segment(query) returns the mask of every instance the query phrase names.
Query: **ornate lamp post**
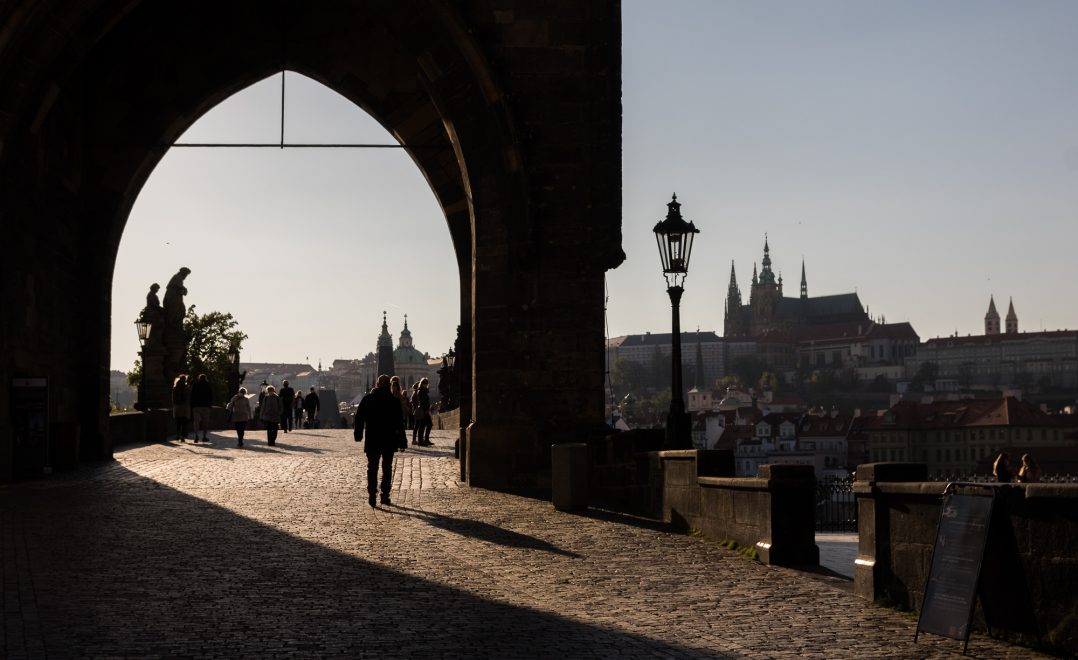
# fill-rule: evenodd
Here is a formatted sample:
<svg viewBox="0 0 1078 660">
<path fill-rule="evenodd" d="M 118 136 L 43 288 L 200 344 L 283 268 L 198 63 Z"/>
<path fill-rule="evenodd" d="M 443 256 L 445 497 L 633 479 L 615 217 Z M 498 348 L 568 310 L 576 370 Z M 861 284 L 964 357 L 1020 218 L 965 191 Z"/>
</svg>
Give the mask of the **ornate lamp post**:
<svg viewBox="0 0 1078 660">
<path fill-rule="evenodd" d="M 140 359 L 142 371 L 139 380 L 138 392 L 137 393 L 138 400 L 134 406 L 135 409 L 141 411 L 146 409 L 146 405 L 144 395 L 144 385 L 146 378 L 146 362 L 145 347 L 150 335 L 151 325 L 142 314 L 135 322 L 135 324 L 140 345 Z"/>
<path fill-rule="evenodd" d="M 454 371 L 456 356 L 454 351 L 451 346 L 444 359 L 447 370 L 448 380 L 448 409 L 451 410 L 457 407 L 455 380 L 455 369 Z"/>
<path fill-rule="evenodd" d="M 665 219 L 655 225 L 654 229 L 672 308 L 672 395 L 667 423 L 667 444 L 674 449 L 690 449 L 692 445 L 690 433 L 690 423 L 685 412 L 682 377 L 679 307 L 689 263 L 694 236 L 700 231 L 691 223 L 683 219 L 680 210 L 681 205 L 674 194 Z"/>
</svg>

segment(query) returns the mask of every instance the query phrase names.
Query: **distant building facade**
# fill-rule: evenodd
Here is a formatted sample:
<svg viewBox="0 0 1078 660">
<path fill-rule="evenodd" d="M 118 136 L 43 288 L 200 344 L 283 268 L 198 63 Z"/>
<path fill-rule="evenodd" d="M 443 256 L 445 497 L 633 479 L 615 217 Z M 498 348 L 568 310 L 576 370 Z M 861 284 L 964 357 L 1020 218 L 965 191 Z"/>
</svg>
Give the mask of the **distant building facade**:
<svg viewBox="0 0 1078 660">
<path fill-rule="evenodd" d="M 985 320 L 985 335 L 957 336 L 931 339 L 921 344 L 915 356 L 907 361 L 907 372 L 915 374 L 924 363 L 932 362 L 938 367 L 938 379 L 955 379 L 963 388 L 980 387 L 990 388 L 1013 387 L 1026 388 L 1034 385 L 1073 389 L 1078 387 L 1078 331 L 1066 330 L 1019 333 L 1017 316 L 1011 301 L 1005 321 L 1005 331 L 1001 333 L 999 316 L 994 303 L 991 298 Z"/>
<path fill-rule="evenodd" d="M 1001 448 L 1061 447 L 1068 444 L 1073 425 L 1072 416 L 1049 415 L 1030 403 L 1011 396 L 992 399 L 973 399 L 938 401 L 927 403 L 901 401 L 879 415 L 866 420 L 864 427 L 868 440 L 868 458 L 870 462 L 914 462 L 927 464 L 929 474 L 971 474 L 977 466 L 993 459 Z M 1012 456 L 1012 467 L 1017 470 L 1017 456 Z"/>
</svg>

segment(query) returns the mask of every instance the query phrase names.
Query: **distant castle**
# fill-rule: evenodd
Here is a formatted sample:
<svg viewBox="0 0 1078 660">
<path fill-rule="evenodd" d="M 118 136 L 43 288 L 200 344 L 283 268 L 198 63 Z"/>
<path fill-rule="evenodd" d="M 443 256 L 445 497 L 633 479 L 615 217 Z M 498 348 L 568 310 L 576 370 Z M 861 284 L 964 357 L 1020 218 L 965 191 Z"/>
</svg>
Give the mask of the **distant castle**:
<svg viewBox="0 0 1078 660">
<path fill-rule="evenodd" d="M 725 304 L 724 333 L 725 337 L 759 337 L 767 335 L 796 333 L 799 329 L 842 324 L 859 324 L 867 328 L 872 322 L 862 305 L 856 293 L 809 297 L 804 259 L 802 260 L 800 294 L 798 298 L 784 297 L 782 276 L 776 277 L 772 269 L 768 240 L 765 235 L 762 268 L 758 275 L 755 262 L 748 304 L 743 304 L 741 291 L 737 283 L 735 268 L 732 261 L 729 285 Z"/>
</svg>

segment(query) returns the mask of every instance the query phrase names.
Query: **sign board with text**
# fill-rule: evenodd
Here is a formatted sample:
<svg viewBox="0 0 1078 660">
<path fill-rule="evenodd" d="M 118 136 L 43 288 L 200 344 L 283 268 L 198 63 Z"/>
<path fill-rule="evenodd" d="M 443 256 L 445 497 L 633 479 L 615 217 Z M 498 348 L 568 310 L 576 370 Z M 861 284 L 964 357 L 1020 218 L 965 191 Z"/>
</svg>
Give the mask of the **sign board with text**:
<svg viewBox="0 0 1078 660">
<path fill-rule="evenodd" d="M 962 641 L 968 646 L 969 630 L 976 601 L 980 576 L 994 500 L 993 496 L 945 494 L 931 564 L 915 638 L 921 631 Z"/>
</svg>

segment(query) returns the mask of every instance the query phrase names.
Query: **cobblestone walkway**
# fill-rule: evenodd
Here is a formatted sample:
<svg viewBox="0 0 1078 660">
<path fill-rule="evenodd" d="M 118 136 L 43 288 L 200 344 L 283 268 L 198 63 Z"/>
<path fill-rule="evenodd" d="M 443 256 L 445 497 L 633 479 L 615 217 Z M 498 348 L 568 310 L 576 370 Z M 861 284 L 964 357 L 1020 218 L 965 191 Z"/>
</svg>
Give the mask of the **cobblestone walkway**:
<svg viewBox="0 0 1078 660">
<path fill-rule="evenodd" d="M 448 434 L 435 432 L 433 448 L 412 449 L 397 457 L 393 505 L 372 510 L 366 503 L 362 454 L 345 431 L 299 431 L 279 436 L 278 447 L 266 447 L 263 433 L 250 433 L 247 448 L 236 449 L 232 434 L 214 434 L 212 446 L 169 443 L 136 447 L 117 453 L 117 460 L 37 482 L 0 487 L 0 547 L 4 616 L 0 657 L 116 657 L 271 658 L 284 657 L 417 658 L 891 658 L 960 657 L 961 643 L 926 636 L 913 644 L 914 618 L 866 604 L 850 594 L 848 581 L 763 566 L 701 539 L 667 533 L 648 521 L 596 511 L 581 516 L 557 512 L 546 502 L 461 486 Z M 1038 657 L 1028 651 L 974 636 L 969 653 L 978 658 Z"/>
</svg>

